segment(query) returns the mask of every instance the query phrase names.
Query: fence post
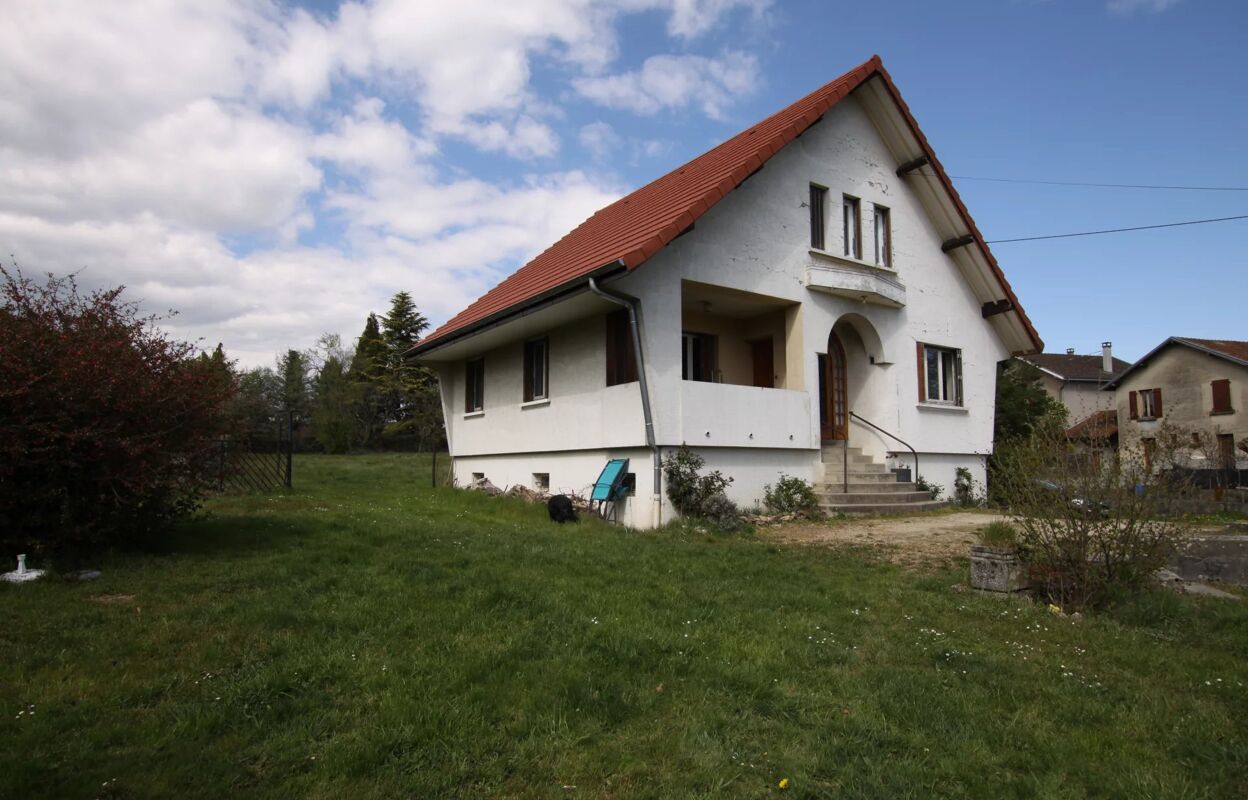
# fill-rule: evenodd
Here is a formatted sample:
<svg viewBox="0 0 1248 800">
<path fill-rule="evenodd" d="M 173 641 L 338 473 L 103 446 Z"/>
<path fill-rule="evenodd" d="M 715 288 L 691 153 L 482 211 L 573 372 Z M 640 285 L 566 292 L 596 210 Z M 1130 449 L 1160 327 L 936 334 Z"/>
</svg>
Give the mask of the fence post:
<svg viewBox="0 0 1248 800">
<path fill-rule="evenodd" d="M 286 488 L 292 488 L 293 434 L 293 412 L 287 411 L 287 434 L 285 479 L 284 484 Z"/>
</svg>

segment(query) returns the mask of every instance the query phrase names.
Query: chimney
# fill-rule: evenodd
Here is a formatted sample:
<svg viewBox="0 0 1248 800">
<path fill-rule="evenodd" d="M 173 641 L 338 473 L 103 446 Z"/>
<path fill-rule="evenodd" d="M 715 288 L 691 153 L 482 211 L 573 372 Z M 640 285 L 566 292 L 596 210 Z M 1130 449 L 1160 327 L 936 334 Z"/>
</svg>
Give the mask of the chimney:
<svg viewBox="0 0 1248 800">
<path fill-rule="evenodd" d="M 1066 354 L 1069 355 L 1074 355 L 1075 353 L 1075 349 L 1073 348 L 1067 348 L 1066 350 Z"/>
<path fill-rule="evenodd" d="M 1113 374 L 1112 342 L 1106 341 L 1102 343 L 1102 356 L 1103 360 L 1102 367 L 1103 372 L 1109 374 Z"/>
</svg>

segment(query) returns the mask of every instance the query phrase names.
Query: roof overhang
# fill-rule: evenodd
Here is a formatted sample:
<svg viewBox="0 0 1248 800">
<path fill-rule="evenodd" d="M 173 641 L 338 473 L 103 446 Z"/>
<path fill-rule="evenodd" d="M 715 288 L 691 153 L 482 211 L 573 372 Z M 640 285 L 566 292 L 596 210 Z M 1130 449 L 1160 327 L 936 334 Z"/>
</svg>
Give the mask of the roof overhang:
<svg viewBox="0 0 1248 800">
<path fill-rule="evenodd" d="M 1128 376 L 1140 368 L 1146 368 L 1153 357 L 1168 347 L 1174 345 L 1181 345 L 1213 357 L 1218 358 L 1243 367 L 1248 367 L 1248 361 L 1188 339 L 1180 337 L 1169 337 L 1134 363 L 1107 385 L 1105 389 L 1115 389 Z"/>
</svg>

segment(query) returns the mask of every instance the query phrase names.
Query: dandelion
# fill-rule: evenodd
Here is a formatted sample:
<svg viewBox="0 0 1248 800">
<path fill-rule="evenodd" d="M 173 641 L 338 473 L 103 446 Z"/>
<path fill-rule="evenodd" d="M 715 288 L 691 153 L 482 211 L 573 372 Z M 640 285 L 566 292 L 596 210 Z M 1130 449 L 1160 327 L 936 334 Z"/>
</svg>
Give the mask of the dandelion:
<svg viewBox="0 0 1248 800">
<path fill-rule="evenodd" d="M 1048 610 L 1055 615 L 1061 616 L 1063 612 L 1060 606 L 1053 604 L 1048 604 Z"/>
<path fill-rule="evenodd" d="M 781 779 L 778 783 L 778 788 L 782 790 L 787 790 L 790 784 L 790 780 L 786 777 Z"/>
</svg>

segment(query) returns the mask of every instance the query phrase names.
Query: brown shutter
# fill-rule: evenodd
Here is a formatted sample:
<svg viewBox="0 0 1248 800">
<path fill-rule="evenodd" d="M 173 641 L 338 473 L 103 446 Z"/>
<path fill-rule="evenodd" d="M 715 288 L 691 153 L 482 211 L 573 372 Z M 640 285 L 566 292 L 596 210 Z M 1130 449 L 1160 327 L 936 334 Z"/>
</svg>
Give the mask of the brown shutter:
<svg viewBox="0 0 1248 800">
<path fill-rule="evenodd" d="M 619 312 L 610 312 L 605 319 L 605 326 L 606 386 L 613 386 L 620 382 L 617 374 L 618 354 L 619 343 L 618 338 L 618 324 L 617 319 Z"/>
<path fill-rule="evenodd" d="M 1230 383 L 1228 379 L 1221 379 L 1212 381 L 1212 413 L 1227 413 L 1232 411 L 1231 402 Z"/>
<path fill-rule="evenodd" d="M 918 398 L 919 402 L 926 402 L 925 374 L 925 361 L 924 344 L 920 342 L 916 342 L 917 362 L 918 392 Z"/>
<path fill-rule="evenodd" d="M 1129 415 L 1130 419 L 1138 419 L 1137 393 L 1134 391 L 1130 391 L 1128 396 L 1129 398 Z"/>
<path fill-rule="evenodd" d="M 1163 417 L 1162 398 L 1162 391 L 1159 387 L 1153 390 L 1154 396 L 1154 416 L 1158 418 Z"/>
<path fill-rule="evenodd" d="M 533 400 L 533 392 L 532 375 L 533 371 L 532 366 L 532 344 L 527 342 L 523 344 L 523 356 L 522 360 L 523 378 L 523 400 L 526 402 Z"/>
</svg>

